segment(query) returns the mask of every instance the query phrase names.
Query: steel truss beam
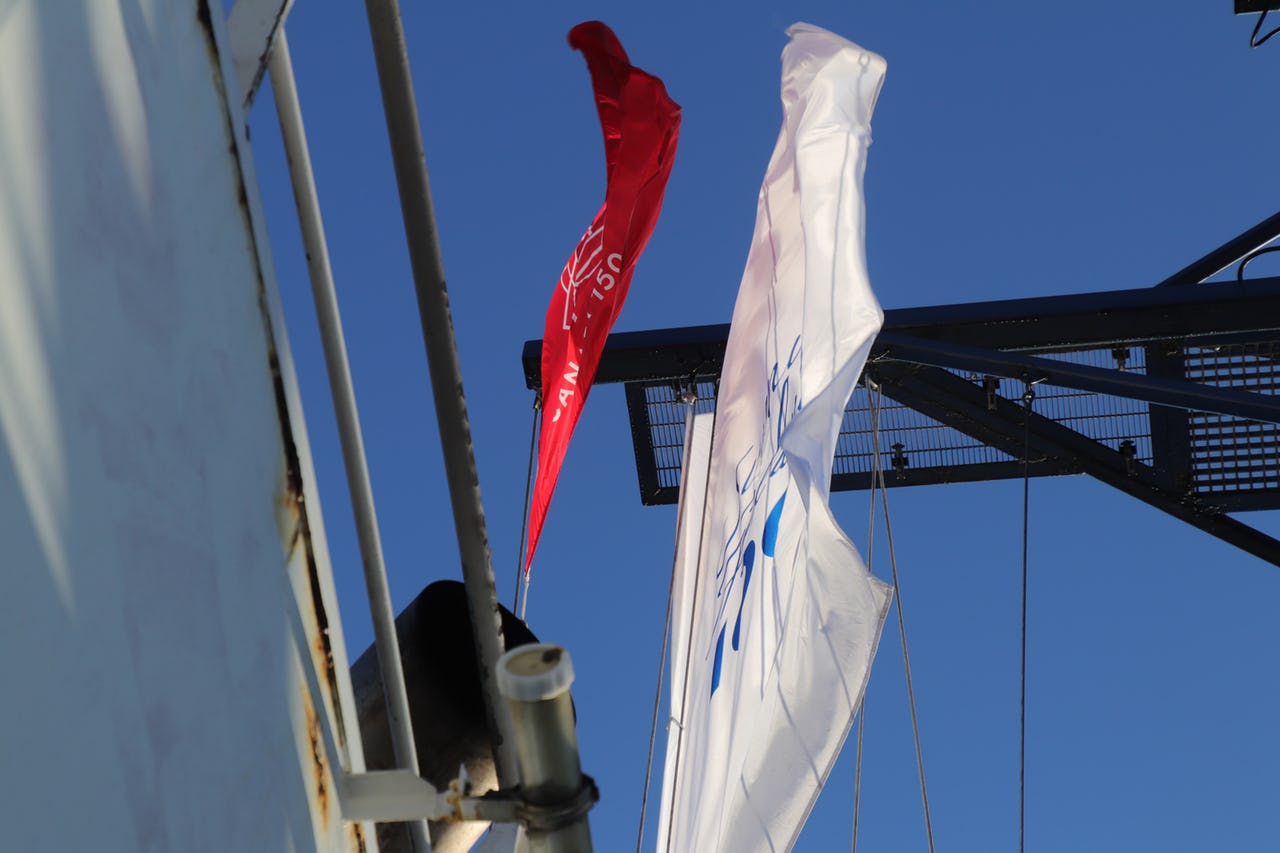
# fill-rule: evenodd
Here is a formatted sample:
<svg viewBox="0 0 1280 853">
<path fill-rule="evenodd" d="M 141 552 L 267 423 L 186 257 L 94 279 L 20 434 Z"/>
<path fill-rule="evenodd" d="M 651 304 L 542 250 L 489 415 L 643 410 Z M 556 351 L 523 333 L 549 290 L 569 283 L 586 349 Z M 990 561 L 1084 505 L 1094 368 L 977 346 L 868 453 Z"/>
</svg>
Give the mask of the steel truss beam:
<svg viewBox="0 0 1280 853">
<path fill-rule="evenodd" d="M 1219 344 L 1237 336 L 1258 337 L 1280 332 L 1280 276 L 1186 287 L 1151 288 L 887 310 L 882 335 L 894 334 L 996 350 L 1069 351 L 1174 340 L 1186 345 L 1212 341 Z M 719 324 L 612 334 L 608 338 L 594 382 L 598 384 L 719 376 L 730 325 Z M 522 357 L 527 387 L 539 389 L 541 340 L 526 342 Z M 884 353 L 883 345 L 878 345 L 871 357 Z"/>
<path fill-rule="evenodd" d="M 1169 490 L 1159 472 L 1052 420 L 1029 411 L 998 396 L 991 399 L 975 384 L 936 367 L 881 361 L 868 367 L 868 375 L 883 386 L 885 395 L 1018 459 L 1028 452 L 1033 460 L 1055 460 L 1062 465 L 1073 465 L 1090 476 L 1194 526 L 1269 562 L 1280 567 L 1280 541 L 1226 515 L 1220 508 L 1194 496 Z"/>
<path fill-rule="evenodd" d="M 1280 396 L 1186 381 L 1186 348 L 1280 338 L 1280 277 L 1233 282 L 891 310 L 873 350 L 872 360 L 888 358 L 1063 387 L 1147 401 L 1152 450 L 1164 488 L 1177 495 L 1191 492 L 1194 474 L 1188 411 L 1202 411 L 1272 423 L 1280 422 Z M 673 502 L 676 490 L 660 483 L 645 403 L 646 386 L 695 378 L 710 380 L 719 375 L 728 325 L 718 325 L 611 335 L 595 382 L 626 382 L 642 501 L 647 504 Z M 983 463 L 904 468 L 890 476 L 890 485 L 901 486 L 1021 477 L 1022 466 L 1002 460 Z M 1040 353 L 1119 348 L 1144 350 L 1145 372 L 1103 369 L 1036 355 Z M 1215 505 L 1230 511 L 1276 508 L 1280 499 L 1276 489 L 1213 491 Z M 871 474 L 861 471 L 834 473 L 833 490 L 869 488 Z M 1030 466 L 1033 477 L 1081 472 L 1067 458 Z M 532 388 L 538 385 L 540 342 L 532 341 L 525 348 L 526 379 Z M 1205 270 L 1239 249 L 1212 252 Z"/>
<path fill-rule="evenodd" d="M 927 340 L 891 333 L 882 333 L 876 342 L 882 357 L 918 364 L 1019 379 L 1033 384 L 1044 383 L 1191 410 L 1208 412 L 1265 422 L 1280 422 L 1280 397 L 1125 371 L 1098 368 L 1045 358 Z"/>
<path fill-rule="evenodd" d="M 1269 217 L 1156 285 L 1162 287 L 1197 284 L 1238 262 L 1246 256 L 1276 239 L 1280 234 L 1280 212 Z"/>
<path fill-rule="evenodd" d="M 1280 393 L 1270 393 L 1280 336 L 1280 277 L 1204 283 L 1206 279 L 1247 258 L 1280 235 L 1278 212 L 1150 288 L 888 310 L 866 372 L 898 403 L 1013 459 L 898 467 L 888 475 L 888 485 L 913 485 L 1085 473 L 1279 566 L 1280 542 L 1226 515 L 1230 511 L 1273 509 L 1280 506 L 1273 456 L 1264 452 L 1241 468 L 1237 444 L 1249 452 L 1256 445 L 1235 435 L 1242 431 L 1272 437 L 1280 420 Z M 594 380 L 596 384 L 625 382 L 643 503 L 674 502 L 668 445 L 654 446 L 655 436 L 664 429 L 661 393 L 650 402 L 650 389 L 673 382 L 712 381 L 720 376 L 729 326 L 722 324 L 610 335 Z M 1151 466 L 1134 457 L 1132 441 L 1115 439 L 1127 453 L 1045 417 L 1030 413 L 1032 461 L 1023 467 L 1025 417 L 1020 405 L 949 371 L 1010 379 L 1147 402 Z M 1140 371 L 1102 369 L 1042 355 L 1112 349 L 1119 360 L 1134 347 L 1143 353 Z M 1197 478 L 1218 460 L 1240 475 L 1239 484 L 1197 491 Z M 527 387 L 539 388 L 541 341 L 528 341 L 522 357 Z M 841 472 L 838 459 L 832 490 L 869 488 L 870 471 Z M 1204 412 L 1229 419 L 1206 428 Z M 1239 383 L 1257 388 L 1257 392 L 1222 386 Z M 1215 377 L 1202 382 L 1187 381 L 1187 375 Z M 1206 373 L 1203 365 L 1216 359 L 1215 373 Z M 1215 356 L 1220 346 L 1240 355 Z"/>
</svg>

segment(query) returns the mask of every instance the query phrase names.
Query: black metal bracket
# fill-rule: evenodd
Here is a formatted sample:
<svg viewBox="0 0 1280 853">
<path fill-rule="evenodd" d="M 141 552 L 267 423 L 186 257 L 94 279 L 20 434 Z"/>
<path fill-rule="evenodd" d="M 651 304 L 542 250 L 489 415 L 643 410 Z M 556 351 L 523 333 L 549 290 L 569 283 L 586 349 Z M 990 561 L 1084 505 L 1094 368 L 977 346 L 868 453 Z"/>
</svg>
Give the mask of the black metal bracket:
<svg viewBox="0 0 1280 853">
<path fill-rule="evenodd" d="M 1234 0 L 1234 14 L 1240 15 L 1280 9 L 1280 0 Z"/>
<path fill-rule="evenodd" d="M 528 800 L 522 787 L 518 785 L 505 789 L 490 791 L 478 798 L 482 811 L 485 805 L 496 806 L 504 810 L 512 810 L 517 820 L 532 833 L 549 833 L 573 824 L 586 815 L 599 800 L 599 791 L 594 779 L 586 774 L 582 774 L 582 783 L 576 792 L 562 800 L 551 804 L 534 803 Z"/>
</svg>

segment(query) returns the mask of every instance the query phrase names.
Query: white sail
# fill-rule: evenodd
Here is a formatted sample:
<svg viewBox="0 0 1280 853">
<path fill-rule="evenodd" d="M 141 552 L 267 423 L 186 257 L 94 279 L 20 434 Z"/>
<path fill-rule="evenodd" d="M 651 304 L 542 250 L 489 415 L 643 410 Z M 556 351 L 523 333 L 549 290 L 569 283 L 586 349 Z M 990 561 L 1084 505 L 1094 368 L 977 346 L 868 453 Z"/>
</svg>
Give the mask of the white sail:
<svg viewBox="0 0 1280 853">
<path fill-rule="evenodd" d="M 693 503 L 686 494 L 681 530 L 700 529 L 695 579 L 678 575 L 695 569 L 691 560 L 677 559 L 678 606 L 686 611 L 673 646 L 673 715 L 664 781 L 659 851 L 777 851 L 790 849 L 833 763 L 859 705 L 892 591 L 868 571 L 828 508 L 831 465 L 841 417 L 883 318 L 866 275 L 862 189 L 872 110 L 884 76 L 885 60 L 831 33 L 798 23 L 783 54 L 784 123 L 761 190 L 756 228 L 733 317 L 718 397 L 703 523 L 684 514 Z M 690 536 L 680 536 L 687 555 Z"/>
</svg>

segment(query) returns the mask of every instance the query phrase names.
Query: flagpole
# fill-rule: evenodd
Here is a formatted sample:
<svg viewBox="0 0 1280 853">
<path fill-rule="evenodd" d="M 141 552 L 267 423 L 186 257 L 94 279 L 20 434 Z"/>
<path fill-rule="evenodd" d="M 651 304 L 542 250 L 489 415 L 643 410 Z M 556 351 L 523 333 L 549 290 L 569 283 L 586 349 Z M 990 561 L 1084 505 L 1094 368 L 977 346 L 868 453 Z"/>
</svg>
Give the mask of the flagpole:
<svg viewBox="0 0 1280 853">
<path fill-rule="evenodd" d="M 678 512 L 675 545 L 673 549 L 672 568 L 668 599 L 664 619 L 658 673 L 641 805 L 636 848 L 637 853 L 641 853 L 644 833 L 658 720 L 670 632 L 674 597 L 677 582 L 679 553 L 682 531 L 685 520 L 682 512 Z M 697 399 L 697 382 L 691 379 L 688 387 L 682 392 L 681 396 L 686 405 L 685 428 L 682 452 L 682 467 L 679 492 L 678 506 L 683 507 L 687 488 Z"/>
<path fill-rule="evenodd" d="M 424 337 L 447 480 L 471 618 L 487 720 L 499 783 L 504 789 L 519 783 L 511 720 L 496 686 L 495 667 L 504 649 L 500 614 L 468 419 L 423 146 L 398 0 L 365 0 Z"/>
<path fill-rule="evenodd" d="M 677 730 L 673 764 L 670 768 L 671 782 L 668 799 L 660 805 L 667 811 L 668 819 L 666 825 L 659 828 L 660 833 L 665 829 L 665 842 L 659 837 L 655 853 L 671 853 L 676 804 L 679 799 L 678 785 L 684 746 L 684 737 L 689 701 L 689 685 L 692 671 L 691 662 L 695 635 L 690 629 L 684 654 L 685 665 L 680 687 L 681 692 L 680 709 L 681 719 L 675 721 Z M 697 521 L 699 528 L 694 566 L 691 603 L 688 612 L 694 615 L 697 611 L 701 582 L 705 542 L 704 535 L 708 509 L 708 496 L 711 473 L 711 458 L 715 450 L 719 395 L 719 381 L 711 398 L 718 404 L 711 409 L 711 432 L 707 453 L 707 465 L 700 488 L 702 493 L 702 508 Z M 694 418 L 689 417 L 683 454 L 677 534 L 677 548 L 683 533 L 684 502 L 688 499 L 688 478 L 690 459 L 693 447 L 692 436 Z M 674 677 L 670 688 L 672 697 L 676 688 Z M 673 585 L 676 567 L 673 562 Z"/>
</svg>

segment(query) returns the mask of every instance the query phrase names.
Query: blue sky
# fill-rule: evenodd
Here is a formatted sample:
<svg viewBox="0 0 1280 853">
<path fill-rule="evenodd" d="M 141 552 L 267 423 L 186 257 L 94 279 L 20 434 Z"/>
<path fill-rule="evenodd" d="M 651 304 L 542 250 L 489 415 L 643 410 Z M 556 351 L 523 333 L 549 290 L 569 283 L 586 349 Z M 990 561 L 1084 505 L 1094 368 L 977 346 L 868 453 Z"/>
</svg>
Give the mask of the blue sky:
<svg viewBox="0 0 1280 853">
<path fill-rule="evenodd" d="M 519 356 L 524 340 L 540 336 L 547 303 L 562 265 L 603 198 L 603 153 L 585 65 L 564 39 L 573 24 L 596 17 L 612 25 L 636 64 L 663 78 L 685 117 L 663 216 L 637 272 L 617 331 L 728 321 L 752 230 L 757 190 L 780 123 L 778 60 L 787 24 L 803 19 L 840 33 L 888 59 L 866 177 L 871 281 L 886 308 L 1148 286 L 1277 210 L 1277 183 L 1266 156 L 1280 129 L 1270 98 L 1279 47 L 1247 48 L 1254 17 L 1233 17 L 1230 3 L 916 4 L 890 3 L 743 3 L 404 4 L 405 21 L 501 601 L 512 601 L 533 395 L 523 385 Z M 1026 845 L 1036 851 L 1277 850 L 1280 742 L 1275 723 L 1280 571 L 1088 479 L 1032 481 Z M 394 601 L 401 608 L 430 580 L 460 577 L 414 296 L 362 4 L 298 3 L 287 23 L 349 346 Z M 952 851 L 1016 850 L 1021 482 L 894 490 L 890 496 L 937 849 Z M 593 391 L 567 458 L 536 561 L 529 616 L 535 632 L 572 652 L 583 762 L 603 791 L 591 820 L 597 850 L 633 849 L 674 535 L 674 509 L 641 507 L 621 387 Z M 354 660 L 372 636 L 299 238 L 269 91 L 248 116 L 318 473 L 349 653 Z M 860 850 L 926 849 L 896 626 L 888 623 L 869 689 Z M 836 851 L 849 846 L 853 761 L 848 749 L 796 850 Z M 835 513 L 860 548 L 866 542 L 867 494 L 835 497 Z M 1250 272 L 1271 275 L 1276 263 L 1260 258 Z M 1275 517 L 1246 519 L 1277 534 Z M 873 570 L 888 574 L 881 543 Z"/>
</svg>

